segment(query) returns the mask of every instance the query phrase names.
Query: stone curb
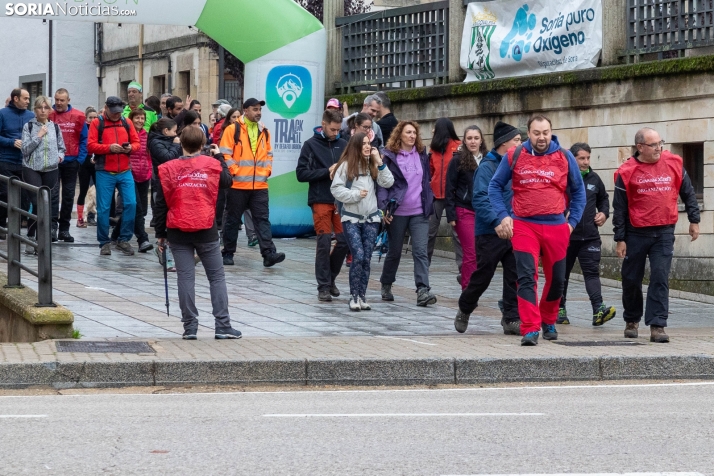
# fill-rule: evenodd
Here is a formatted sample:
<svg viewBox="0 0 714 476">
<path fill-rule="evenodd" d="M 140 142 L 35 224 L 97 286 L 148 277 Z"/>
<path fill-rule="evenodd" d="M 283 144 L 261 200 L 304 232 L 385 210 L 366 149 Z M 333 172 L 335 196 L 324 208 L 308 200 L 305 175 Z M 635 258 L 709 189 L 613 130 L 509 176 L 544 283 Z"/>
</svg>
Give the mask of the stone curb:
<svg viewBox="0 0 714 476">
<path fill-rule="evenodd" d="M 686 356 L 630 357 L 582 357 L 515 359 L 477 358 L 473 359 L 445 358 L 399 359 L 299 359 L 236 361 L 222 360 L 200 361 L 164 361 L 160 360 L 113 362 L 103 362 L 0 364 L 0 388 L 52 387 L 57 389 L 144 386 L 211 385 L 231 384 L 256 385 L 351 385 L 355 386 L 460 384 L 616 380 L 707 379 L 714 378 L 714 355 L 690 355 Z"/>
</svg>

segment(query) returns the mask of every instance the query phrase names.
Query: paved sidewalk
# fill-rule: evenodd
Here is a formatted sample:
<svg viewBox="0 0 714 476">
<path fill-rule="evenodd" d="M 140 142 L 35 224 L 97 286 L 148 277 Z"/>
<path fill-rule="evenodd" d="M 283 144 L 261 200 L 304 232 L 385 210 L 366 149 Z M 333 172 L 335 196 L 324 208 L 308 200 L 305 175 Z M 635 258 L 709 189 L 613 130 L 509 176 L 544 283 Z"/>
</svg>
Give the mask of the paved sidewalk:
<svg viewBox="0 0 714 476">
<path fill-rule="evenodd" d="M 82 353 L 57 352 L 56 342 L 48 341 L 32 344 L 0 344 L 0 386 L 51 385 L 57 387 L 213 383 L 343 383 L 352 384 L 447 383 L 546 380 L 590 380 L 624 378 L 714 378 L 714 305 L 673 298 L 670 311 L 670 345 L 649 344 L 649 331 L 644 325 L 636 345 L 623 345 L 620 291 L 612 286 L 602 289 L 606 302 L 618 307 L 618 317 L 601 328 L 592 328 L 589 303 L 582 282 L 571 282 L 568 309 L 573 325 L 559 327 L 560 343 L 610 341 L 610 346 L 569 346 L 545 342 L 534 348 L 520 348 L 519 337 L 502 335 L 497 301 L 500 296 L 500 274 L 495 278 L 494 285 L 483 297 L 466 334 L 458 335 L 452 327 L 459 293 L 453 260 L 435 257 L 431 269 L 431 285 L 440 302 L 425 309 L 415 306 L 411 255 L 404 255 L 395 288 L 396 301 L 387 304 L 379 299 L 380 264 L 375 255 L 368 298 L 374 309 L 370 312 L 351 313 L 348 308 L 347 267 L 337 280 L 343 295 L 329 303 L 318 303 L 314 279 L 314 239 L 276 240 L 277 248 L 287 254 L 286 262 L 266 270 L 257 249 L 248 247 L 241 233 L 235 267 L 226 267 L 232 320 L 245 337 L 238 341 L 215 341 L 207 282 L 201 266 L 197 265 L 197 305 L 202 315 L 198 342 L 181 341 L 182 330 L 174 274 L 170 274 L 171 316 L 165 316 L 163 274 L 153 252 L 127 257 L 115 251 L 111 257 L 100 257 L 94 238 L 95 229 L 73 230 L 77 243 L 53 245 L 55 300 L 75 313 L 75 326 L 86 340 L 138 340 L 150 343 L 154 352 L 146 354 Z M 32 287 L 32 277 L 22 277 Z"/>
</svg>

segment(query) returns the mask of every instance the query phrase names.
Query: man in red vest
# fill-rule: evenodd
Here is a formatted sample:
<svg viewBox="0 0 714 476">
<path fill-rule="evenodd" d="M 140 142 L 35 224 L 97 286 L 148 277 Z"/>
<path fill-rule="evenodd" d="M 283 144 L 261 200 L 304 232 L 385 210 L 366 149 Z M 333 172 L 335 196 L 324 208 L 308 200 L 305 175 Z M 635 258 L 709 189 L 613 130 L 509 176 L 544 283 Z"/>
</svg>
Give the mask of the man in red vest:
<svg viewBox="0 0 714 476">
<path fill-rule="evenodd" d="M 635 140 L 637 152 L 615 171 L 614 212 L 613 221 L 617 255 L 624 259 L 622 267 L 623 315 L 626 325 L 624 335 L 628 338 L 637 338 L 639 323 L 643 314 L 643 302 L 642 285 L 647 257 L 650 261 L 650 283 L 648 287 L 645 320 L 651 331 L 650 341 L 661 343 L 670 342 L 664 329 L 667 325 L 669 301 L 669 289 L 668 280 L 674 248 L 674 235 L 675 225 L 678 220 L 678 196 L 684 203 L 689 222 L 689 234 L 694 242 L 698 237 L 700 216 L 695 191 L 689 177 L 684 169 L 682 158 L 663 149 L 664 142 L 656 131 L 650 128 L 643 128 L 636 133 Z"/>
<path fill-rule="evenodd" d="M 551 120 L 544 116 L 533 116 L 528 123 L 528 141 L 509 150 L 499 165 L 489 185 L 489 199 L 494 212 L 500 221 L 498 236 L 512 241 L 518 276 L 517 285 L 518 308 L 521 319 L 521 344 L 525 346 L 537 345 L 540 329 L 545 340 L 556 340 L 558 336 L 555 325 L 565 282 L 566 256 L 570 235 L 582 216 L 586 203 L 586 196 L 583 182 L 577 162 L 571 153 L 561 147 L 556 136 L 552 134 Z M 538 263 L 540 257 L 546 281 L 541 298 L 537 300 Z M 503 192 L 512 180 L 512 218 L 503 199 Z M 564 214 L 567 204 L 566 189 L 570 192 L 570 212 L 566 218 Z"/>
</svg>

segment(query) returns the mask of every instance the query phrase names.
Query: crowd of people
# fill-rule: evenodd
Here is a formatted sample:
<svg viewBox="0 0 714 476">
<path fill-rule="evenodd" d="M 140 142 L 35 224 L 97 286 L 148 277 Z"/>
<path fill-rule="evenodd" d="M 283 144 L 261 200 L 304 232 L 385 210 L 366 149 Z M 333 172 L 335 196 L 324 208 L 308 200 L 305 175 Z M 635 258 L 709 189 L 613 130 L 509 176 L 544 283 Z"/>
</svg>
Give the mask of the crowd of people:
<svg viewBox="0 0 714 476">
<path fill-rule="evenodd" d="M 460 138 L 450 118 L 438 118 L 426 145 L 418 122 L 395 118 L 387 94 L 380 92 L 365 97 L 361 111 L 351 114 L 336 98 L 328 101 L 320 123 L 303 145 L 295 168 L 298 181 L 307 183 L 316 236 L 315 269 L 318 301 L 328 302 L 341 295 L 335 281 L 345 263 L 349 266 L 349 310 L 370 311 L 367 295 L 372 255 L 380 235 L 389 247 L 380 278 L 382 300 L 391 301 L 406 238 L 412 253 L 416 305 L 424 307 L 438 302 L 429 282 L 430 264 L 444 213 L 454 242 L 457 279 L 462 289 L 454 324 L 456 331 L 464 333 L 480 298 L 489 286 L 500 263 L 503 276 L 501 308 L 503 333 L 521 336 L 522 346 L 559 338 L 556 326 L 570 324 L 566 304 L 569 277 L 577 259 L 592 306 L 592 326 L 600 326 L 616 317 L 616 308 L 603 303 L 599 272 L 602 245 L 599 230 L 609 219 L 610 199 L 601 178 L 590 166 L 591 147 L 581 142 L 564 149 L 554 134 L 552 122 L 541 114 L 530 118 L 525 132 L 501 121 L 495 125 L 491 149 L 478 125 L 468 126 Z M 266 268 L 286 260 L 274 244 L 271 231 L 268 188 L 273 162 L 270 130 L 261 123 L 263 100 L 248 98 L 239 110 L 223 99 L 214 103 L 208 126 L 202 123 L 200 102 L 168 95 L 143 99 L 142 85 L 132 81 L 127 88 L 128 105 L 116 96 L 108 97 L 102 109 L 87 108 L 84 113 L 71 108 L 69 91 L 59 88 L 53 99 L 40 95 L 31 106 L 29 92 L 15 88 L 0 115 L 0 174 L 52 189 L 52 241 L 74 242 L 69 229 L 78 184 L 76 227 L 96 226 L 100 256 L 111 255 L 113 249 L 133 256 L 132 236 L 143 254 L 154 248 L 144 226 L 150 206 L 159 260 L 170 260 L 177 277 L 185 339 L 196 339 L 198 324 L 194 292 L 196 263 L 201 262 L 208 277 L 218 340 L 239 338 L 241 334 L 230 325 L 224 267 L 233 265 L 239 231 L 244 227 L 249 246 L 258 246 Z M 699 211 L 694 190 L 681 158 L 667 151 L 657 131 L 644 127 L 635 136 L 633 156 L 615 172 L 613 225 L 618 257 L 622 258 L 624 337 L 636 338 L 643 313 L 653 342 L 667 342 L 668 278 L 673 252 L 678 197 L 685 203 L 692 241 L 698 238 Z M 645 312 L 641 287 L 648 257 L 652 268 Z M 22 202 L 25 210 L 37 208 L 30 193 Z M 538 298 L 539 263 L 546 280 Z M 7 188 L 0 182 L 0 200 L 7 200 Z M 6 210 L 0 207 L 0 226 L 6 226 Z M 35 237 L 35 223 L 29 222 L 27 236 Z M 90 204 L 93 184 L 97 211 Z"/>
</svg>

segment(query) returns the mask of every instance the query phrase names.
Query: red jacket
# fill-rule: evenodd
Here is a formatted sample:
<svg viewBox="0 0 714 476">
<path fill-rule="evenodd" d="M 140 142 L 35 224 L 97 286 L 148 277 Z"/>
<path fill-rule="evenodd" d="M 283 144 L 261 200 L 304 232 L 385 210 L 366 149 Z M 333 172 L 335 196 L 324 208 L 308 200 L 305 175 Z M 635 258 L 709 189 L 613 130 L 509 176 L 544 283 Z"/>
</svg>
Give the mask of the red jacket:
<svg viewBox="0 0 714 476">
<path fill-rule="evenodd" d="M 138 133 L 140 144 L 139 151 L 133 152 L 129 157 L 132 172 L 135 182 L 144 182 L 151 179 L 152 175 L 152 160 L 147 148 L 147 140 L 148 134 L 143 128 Z"/>
<path fill-rule="evenodd" d="M 194 232 L 202 230 L 211 229 L 214 224 L 216 204 L 222 167 L 221 163 L 212 157 L 200 155 L 192 157 L 183 157 L 165 163 L 159 166 L 159 175 L 164 197 L 168 208 L 167 220 L 166 224 L 167 228 L 178 229 L 184 232 Z"/>
<path fill-rule="evenodd" d="M 124 153 L 116 154 L 110 152 L 110 146 L 113 144 L 121 145 L 125 143 L 131 143 L 131 152 L 138 152 L 140 145 L 140 141 L 133 124 L 125 119 L 114 122 L 110 121 L 105 114 L 104 119 L 104 129 L 101 144 L 99 141 L 99 130 L 100 118 L 94 119 L 90 125 L 88 139 L 88 153 L 95 155 L 96 170 L 114 173 L 119 173 L 124 172 L 130 169 L 129 155 Z M 124 127 L 125 123 L 128 127 Z"/>
<path fill-rule="evenodd" d="M 212 143 L 217 145 L 220 144 L 221 134 L 222 136 L 223 125 L 226 119 L 227 118 L 221 118 L 214 126 L 212 134 Z"/>
<path fill-rule="evenodd" d="M 632 157 L 619 167 L 613 176 L 616 184 L 618 175 L 622 180 L 626 190 L 630 221 L 633 227 L 644 227 L 670 225 L 676 224 L 678 220 L 678 198 L 683 179 L 683 162 L 682 158 L 663 149 L 660 159 L 654 163 L 643 163 Z"/>
<path fill-rule="evenodd" d="M 78 157 L 79 163 L 83 162 L 86 156 L 86 151 L 84 151 L 85 157 L 80 157 L 81 135 L 86 122 L 85 114 L 80 111 L 69 106 L 67 112 L 59 113 L 53 109 L 49 115 L 49 119 L 60 127 L 65 145 L 66 149 L 65 157 Z"/>
<path fill-rule="evenodd" d="M 444 199 L 446 196 L 446 179 L 449 162 L 450 162 L 454 154 L 458 149 L 461 143 L 460 141 L 452 140 L 448 143 L 444 154 L 434 151 L 431 152 L 430 156 L 431 186 L 435 199 Z"/>
<path fill-rule="evenodd" d="M 523 147 L 520 155 L 512 172 L 512 185 L 513 195 L 512 204 L 514 214 L 519 217 L 531 217 L 541 215 L 555 215 L 564 213 L 566 206 L 566 189 L 568 185 L 568 177 L 569 169 L 568 158 L 559 150 L 547 155 L 537 156 L 530 154 L 527 148 Z M 509 166 L 511 165 L 515 147 L 508 151 Z"/>
</svg>

